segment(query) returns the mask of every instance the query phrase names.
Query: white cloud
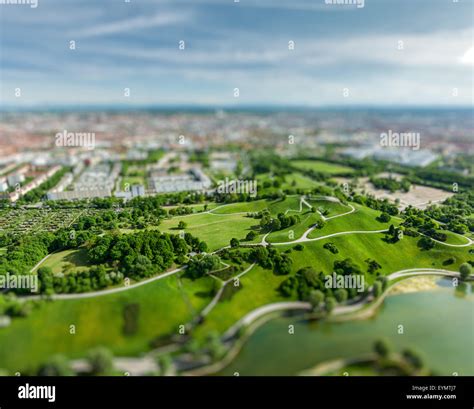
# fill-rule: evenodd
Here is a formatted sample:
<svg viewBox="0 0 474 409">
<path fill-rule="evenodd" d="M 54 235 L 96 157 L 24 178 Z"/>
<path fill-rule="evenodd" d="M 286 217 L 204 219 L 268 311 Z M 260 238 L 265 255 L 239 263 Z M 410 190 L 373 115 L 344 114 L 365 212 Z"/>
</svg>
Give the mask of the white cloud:
<svg viewBox="0 0 474 409">
<path fill-rule="evenodd" d="M 187 12 L 165 12 L 163 13 L 159 13 L 149 16 L 142 16 L 96 25 L 95 26 L 71 33 L 71 36 L 80 38 L 89 37 L 93 37 L 114 34 L 139 30 L 146 28 L 167 26 L 185 22 L 191 20 L 191 13 Z"/>
<path fill-rule="evenodd" d="M 460 61 L 462 64 L 474 66 L 474 47 L 469 48 L 460 59 Z"/>
</svg>

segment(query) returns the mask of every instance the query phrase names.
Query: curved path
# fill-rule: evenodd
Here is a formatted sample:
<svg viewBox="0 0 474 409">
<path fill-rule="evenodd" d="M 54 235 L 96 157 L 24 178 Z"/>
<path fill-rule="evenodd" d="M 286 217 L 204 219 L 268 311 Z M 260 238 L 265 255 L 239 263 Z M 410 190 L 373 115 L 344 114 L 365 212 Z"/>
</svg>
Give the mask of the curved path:
<svg viewBox="0 0 474 409">
<path fill-rule="evenodd" d="M 263 305 L 251 311 L 238 321 L 226 331 L 223 337 L 227 339 L 235 335 L 242 326 L 247 326 L 262 317 L 272 312 L 290 310 L 305 310 L 309 311 L 313 308 L 309 302 L 295 301 L 291 302 L 281 302 Z M 460 273 L 443 269 L 421 268 L 419 269 L 406 269 L 397 271 L 386 276 L 389 282 L 399 278 L 429 275 L 433 275 L 460 278 Z M 331 313 L 332 316 L 356 312 L 374 299 L 369 296 L 364 298 L 359 301 L 352 304 L 340 305 L 336 306 Z M 383 300 L 388 291 L 385 291 L 384 295 L 377 300 L 377 305 Z M 474 276 L 469 279 L 474 279 Z"/>
<path fill-rule="evenodd" d="M 182 267 L 162 274 L 127 286 L 125 285 L 121 287 L 113 288 L 104 290 L 85 293 L 69 294 L 54 294 L 49 296 L 41 295 L 35 295 L 18 297 L 18 299 L 26 300 L 30 300 L 46 298 L 54 300 L 61 300 L 84 299 L 113 294 L 129 290 L 151 283 L 165 278 L 175 274 L 181 271 L 184 271 L 186 267 Z"/>
</svg>

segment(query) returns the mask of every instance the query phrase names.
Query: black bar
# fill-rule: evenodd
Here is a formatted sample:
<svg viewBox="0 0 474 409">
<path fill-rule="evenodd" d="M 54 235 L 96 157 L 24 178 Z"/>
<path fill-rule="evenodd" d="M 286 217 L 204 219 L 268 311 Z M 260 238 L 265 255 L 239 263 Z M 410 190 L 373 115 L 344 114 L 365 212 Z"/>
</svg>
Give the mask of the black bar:
<svg viewBox="0 0 474 409">
<path fill-rule="evenodd" d="M 79 409 L 112 408 L 116 409 L 127 408 L 139 409 L 152 408 L 197 408 L 214 409 L 269 408 L 274 409 L 287 408 L 296 409 L 300 408 L 337 409 L 341 408 L 388 409 L 433 408 L 468 409 L 474 408 L 474 377 L 252 377 L 62 377 L 6 377 L 0 379 L 0 409 L 27 408 L 56 408 Z M 33 386 L 55 386 L 55 402 L 50 402 L 46 399 L 19 399 L 19 387 L 28 385 Z M 420 395 L 419 399 L 408 399 L 406 395 Z M 424 398 L 427 394 L 439 396 L 435 398 Z"/>
</svg>

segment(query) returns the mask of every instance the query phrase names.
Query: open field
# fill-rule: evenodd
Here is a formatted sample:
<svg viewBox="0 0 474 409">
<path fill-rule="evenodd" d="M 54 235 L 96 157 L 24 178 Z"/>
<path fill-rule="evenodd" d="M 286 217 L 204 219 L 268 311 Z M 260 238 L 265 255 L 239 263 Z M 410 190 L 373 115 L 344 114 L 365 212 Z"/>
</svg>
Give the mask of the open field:
<svg viewBox="0 0 474 409">
<path fill-rule="evenodd" d="M 299 169 L 306 170 L 311 170 L 317 172 L 326 173 L 332 175 L 336 175 L 352 173 L 355 171 L 351 168 L 346 166 L 321 161 L 313 160 L 295 160 L 297 161 L 292 161 L 292 165 Z"/>
<path fill-rule="evenodd" d="M 37 268 L 44 267 L 49 267 L 54 274 L 72 272 L 82 271 L 87 270 L 90 266 L 87 254 L 87 250 L 84 248 L 80 248 L 82 249 L 66 250 L 52 254 Z"/>
<path fill-rule="evenodd" d="M 163 206 L 163 209 L 168 211 L 172 209 L 176 209 L 182 207 L 191 208 L 195 212 L 201 212 L 205 211 L 204 208 L 207 204 L 207 209 L 208 211 L 220 206 L 220 205 L 214 202 L 207 202 L 209 203 L 195 204 L 185 205 Z"/>
<path fill-rule="evenodd" d="M 296 171 L 284 176 L 280 186 L 276 187 L 272 185 L 268 187 L 264 186 L 265 182 L 269 182 L 271 183 L 276 179 L 268 173 L 262 174 L 257 175 L 256 179 L 257 181 L 257 188 L 260 193 L 264 192 L 267 193 L 277 192 L 281 190 L 300 189 L 310 189 L 322 183 L 315 181 L 299 172 Z"/>
<path fill-rule="evenodd" d="M 307 199 L 307 202 L 317 209 L 319 211 L 324 214 L 325 210 L 328 213 L 323 216 L 327 217 L 331 217 L 337 215 L 343 214 L 352 211 L 350 207 L 341 203 L 334 202 L 326 200 L 318 199 Z"/>
<path fill-rule="evenodd" d="M 101 345 L 106 346 L 119 355 L 135 355 L 150 349 L 150 342 L 157 338 L 170 334 L 178 334 L 178 326 L 189 321 L 208 304 L 212 296 L 215 280 L 207 277 L 194 281 L 174 275 L 128 291 L 87 299 L 42 302 L 27 318 L 15 319 L 9 327 L 0 330 L 0 367 L 14 372 L 18 371 L 22 372 L 34 369 L 48 357 L 55 354 L 63 354 L 70 358 L 83 357 L 90 348 Z M 133 334 L 125 332 L 124 308 L 132 304 L 138 305 L 138 313 L 135 318 Z M 71 325 L 75 325 L 76 332 L 73 336 L 69 331 Z"/>
<path fill-rule="evenodd" d="M 267 208 L 270 202 L 264 199 L 262 200 L 253 201 L 247 202 L 242 202 L 234 203 L 219 205 L 211 212 L 214 214 L 220 214 L 243 213 L 254 213 L 259 212 Z"/>
<path fill-rule="evenodd" d="M 163 220 L 159 227 L 160 231 L 176 234 L 180 231 L 177 227 L 180 221 L 184 221 L 188 226 L 183 230 L 204 241 L 209 245 L 209 250 L 213 251 L 225 246 L 229 245 L 230 240 L 235 237 L 240 240 L 244 238 L 254 227 L 258 225 L 258 220 L 240 214 L 220 215 L 216 215 L 206 213 L 202 214 L 197 214 L 189 216 L 180 216 Z"/>
<path fill-rule="evenodd" d="M 369 258 L 378 262 L 381 266 L 380 272 L 385 275 L 404 269 L 415 268 L 437 268 L 458 271 L 460 264 L 470 259 L 467 248 L 450 247 L 436 243 L 435 247 L 428 251 L 421 250 L 417 245 L 419 238 L 415 238 L 406 236 L 396 243 L 387 243 L 383 240 L 384 236 L 381 232 L 377 234 L 361 234 L 343 235 L 311 242 L 304 242 L 304 251 L 293 251 L 291 255 L 293 262 L 293 270 L 296 271 L 301 268 L 311 266 L 317 271 L 321 271 L 330 275 L 333 271 L 334 261 L 350 258 L 361 267 L 362 271 L 367 271 L 367 264 L 365 260 Z M 335 255 L 322 247 L 327 243 L 333 243 L 337 248 L 339 252 Z M 376 275 L 366 273 L 366 280 L 370 285 L 374 280 Z M 443 262 L 452 257 L 456 260 L 453 264 L 447 266 Z M 282 249 L 292 248 L 292 245 L 282 246 Z"/>
<path fill-rule="evenodd" d="M 357 204 L 352 204 L 356 210 L 356 211 L 350 214 L 332 219 L 327 221 L 325 225 L 322 229 L 315 229 L 307 236 L 310 238 L 320 237 L 339 232 L 354 231 L 370 231 L 388 229 L 391 223 L 397 226 L 402 220 L 393 218 L 390 222 L 386 223 L 379 222 L 375 219 L 380 215 L 380 212 Z"/>
</svg>

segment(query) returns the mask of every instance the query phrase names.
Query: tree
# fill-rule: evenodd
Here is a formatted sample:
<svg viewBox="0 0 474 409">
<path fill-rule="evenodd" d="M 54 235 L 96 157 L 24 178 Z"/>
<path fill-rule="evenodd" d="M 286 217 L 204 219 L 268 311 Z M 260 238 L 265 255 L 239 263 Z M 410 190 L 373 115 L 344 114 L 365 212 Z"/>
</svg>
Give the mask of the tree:
<svg viewBox="0 0 474 409">
<path fill-rule="evenodd" d="M 412 365 L 415 369 L 421 369 L 424 365 L 423 361 L 420 355 L 415 351 L 408 349 L 407 349 L 402 352 L 402 354 L 406 361 Z"/>
<path fill-rule="evenodd" d="M 435 243 L 430 237 L 424 236 L 420 238 L 417 245 L 424 250 L 428 250 L 432 249 L 435 245 Z"/>
<path fill-rule="evenodd" d="M 385 358 L 389 355 L 390 349 L 390 348 L 387 341 L 383 339 L 381 339 L 374 342 L 374 350 L 378 357 Z"/>
<path fill-rule="evenodd" d="M 147 257 L 143 255 L 138 255 L 136 258 L 135 262 L 130 268 L 130 273 L 139 277 L 145 277 L 150 275 L 153 271 L 153 265 L 150 259 Z"/>
<path fill-rule="evenodd" d="M 364 261 L 368 264 L 368 272 L 372 274 L 381 268 L 381 265 L 376 261 L 372 259 L 369 258 Z"/>
<path fill-rule="evenodd" d="M 173 362 L 171 357 L 167 354 L 163 354 L 156 357 L 156 362 L 159 369 L 159 372 L 160 376 L 166 376 L 169 372 L 173 365 Z"/>
<path fill-rule="evenodd" d="M 309 301 L 314 311 L 315 310 L 321 305 L 321 304 L 324 300 L 324 294 L 322 291 L 318 290 L 312 290 L 310 293 L 308 301 Z"/>
<path fill-rule="evenodd" d="M 334 244 L 330 242 L 323 245 L 323 248 L 329 250 L 331 253 L 336 254 L 339 252 L 337 248 Z"/>
<path fill-rule="evenodd" d="M 240 244 L 238 239 L 236 238 L 232 238 L 230 241 L 230 246 L 233 248 L 235 248 L 239 246 L 239 244 Z"/>
<path fill-rule="evenodd" d="M 387 213 L 386 212 L 382 212 L 377 218 L 378 221 L 384 223 L 386 223 L 390 221 L 391 220 L 391 216 Z"/>
<path fill-rule="evenodd" d="M 47 362 L 40 366 L 37 376 L 70 376 L 75 375 L 71 368 L 68 361 L 65 357 L 60 355 L 57 355 L 50 358 Z"/>
<path fill-rule="evenodd" d="M 181 220 L 178 224 L 178 229 L 182 230 L 186 229 L 187 225 L 184 221 Z"/>
<path fill-rule="evenodd" d="M 111 352 L 106 348 L 102 347 L 98 347 L 90 351 L 87 358 L 91 371 L 91 375 L 106 375 L 110 374 L 113 370 L 113 356 Z"/>
<path fill-rule="evenodd" d="M 379 281 L 375 281 L 373 285 L 373 294 L 375 297 L 379 297 L 382 293 L 383 292 L 382 287 L 382 283 Z"/>
<path fill-rule="evenodd" d="M 325 309 L 328 314 L 330 314 L 334 309 L 336 305 L 337 304 L 335 299 L 332 297 L 327 297 L 325 303 Z"/>
<path fill-rule="evenodd" d="M 211 332 L 208 336 L 207 340 L 207 344 L 209 349 L 209 353 L 212 359 L 215 360 L 222 358 L 226 351 L 225 348 L 224 344 L 223 344 L 219 335 L 217 332 Z"/>
<path fill-rule="evenodd" d="M 462 263 L 459 269 L 461 278 L 461 279 L 465 280 L 466 279 L 472 274 L 472 268 L 471 264 L 467 263 L 463 263 L 463 265 Z"/>
<path fill-rule="evenodd" d="M 208 254 L 206 255 L 201 255 L 191 258 L 188 264 L 187 270 L 187 274 L 193 279 L 197 279 L 208 273 L 212 271 L 217 270 L 220 264 L 220 260 L 219 256 L 215 255 Z"/>
<path fill-rule="evenodd" d="M 250 231 L 246 236 L 246 240 L 249 241 L 251 241 L 255 239 L 257 235 L 258 234 L 254 231 Z"/>
<path fill-rule="evenodd" d="M 341 288 L 334 291 L 334 295 L 336 299 L 339 303 L 346 301 L 348 298 L 348 293 L 346 289 L 342 288 Z"/>
<path fill-rule="evenodd" d="M 203 253 L 208 251 L 208 246 L 206 242 L 202 241 L 201 241 L 198 246 L 198 248 L 199 252 Z"/>
</svg>

